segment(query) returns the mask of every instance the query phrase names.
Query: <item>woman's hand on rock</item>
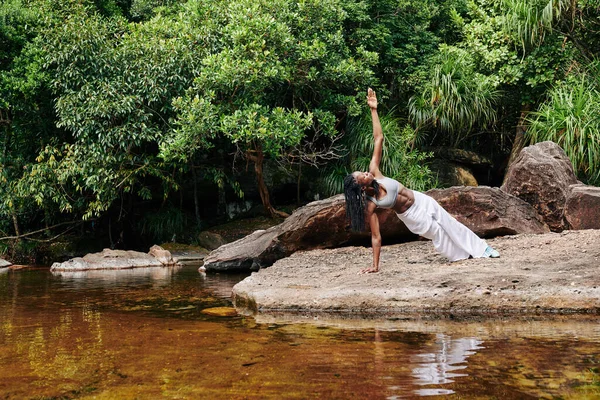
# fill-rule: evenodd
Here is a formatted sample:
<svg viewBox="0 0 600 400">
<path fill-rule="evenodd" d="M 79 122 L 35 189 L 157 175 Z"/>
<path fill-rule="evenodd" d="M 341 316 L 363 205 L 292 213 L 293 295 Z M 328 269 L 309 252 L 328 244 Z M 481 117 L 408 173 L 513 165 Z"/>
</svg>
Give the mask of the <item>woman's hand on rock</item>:
<svg viewBox="0 0 600 400">
<path fill-rule="evenodd" d="M 379 272 L 379 268 L 378 267 L 374 267 L 372 266 L 373 267 L 363 269 L 358 273 L 360 274 L 375 273 Z"/>
</svg>

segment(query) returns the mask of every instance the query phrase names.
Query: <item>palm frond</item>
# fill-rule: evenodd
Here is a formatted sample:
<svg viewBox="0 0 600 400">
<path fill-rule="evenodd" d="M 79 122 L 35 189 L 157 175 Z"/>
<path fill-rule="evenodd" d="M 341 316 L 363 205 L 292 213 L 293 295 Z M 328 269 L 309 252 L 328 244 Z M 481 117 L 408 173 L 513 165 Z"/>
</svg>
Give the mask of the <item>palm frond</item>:
<svg viewBox="0 0 600 400">
<path fill-rule="evenodd" d="M 398 180 L 407 186 L 417 190 L 427 190 L 434 185 L 433 175 L 426 164 L 432 154 L 422 152 L 416 149 L 416 145 L 419 140 L 416 131 L 395 115 L 393 109 L 388 113 L 379 117 L 385 137 L 381 164 L 380 169 L 385 175 Z M 368 170 L 373 150 L 373 142 L 372 123 L 369 114 L 364 117 L 352 120 L 348 123 L 348 131 L 345 137 L 346 144 L 349 150 L 349 157 L 345 160 L 326 171 L 323 178 L 323 190 L 329 195 L 342 192 L 342 182 L 345 175 L 353 171 L 364 171 Z"/>
<path fill-rule="evenodd" d="M 506 33 L 514 37 L 525 48 L 530 45 L 535 45 L 542 42 L 546 33 L 551 30 L 552 26 L 559 18 L 563 12 L 571 6 L 571 0 L 502 0 L 501 4 L 505 12 L 503 23 L 503 28 Z"/>
<path fill-rule="evenodd" d="M 490 78 L 475 72 L 469 56 L 464 50 L 448 47 L 442 51 L 438 65 L 433 66 L 431 80 L 425 84 L 420 94 L 412 97 L 409 101 L 409 115 L 414 125 L 420 128 L 433 127 L 447 133 L 455 146 L 468 137 L 472 130 L 478 126 L 487 126 L 495 120 L 496 116 L 495 105 L 499 98 L 500 93 Z"/>
<path fill-rule="evenodd" d="M 570 159 L 579 177 L 591 184 L 600 184 L 600 92 L 595 78 L 583 74 L 577 82 L 565 82 L 557 86 L 550 92 L 549 100 L 530 116 L 527 136 L 530 142 L 534 143 L 548 140 L 556 143 L 563 148 Z"/>
</svg>

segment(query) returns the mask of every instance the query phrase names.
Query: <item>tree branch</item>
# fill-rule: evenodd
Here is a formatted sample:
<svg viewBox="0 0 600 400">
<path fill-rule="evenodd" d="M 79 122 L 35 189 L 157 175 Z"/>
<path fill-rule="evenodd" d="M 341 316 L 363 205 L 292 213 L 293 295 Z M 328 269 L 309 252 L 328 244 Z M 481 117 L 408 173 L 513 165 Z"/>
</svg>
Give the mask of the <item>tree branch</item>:
<svg viewBox="0 0 600 400">
<path fill-rule="evenodd" d="M 75 225 L 83 223 L 83 221 L 79 220 L 77 221 L 73 221 L 60 223 L 47 228 L 45 228 L 35 231 L 30 232 L 25 234 L 14 236 L 7 236 L 0 238 L 0 240 L 10 240 L 27 238 L 27 237 L 44 232 L 51 229 L 58 228 L 56 227 L 72 224 L 70 225 Z M 72 227 L 68 229 L 72 229 L 74 227 Z M 40 241 L 42 240 L 37 240 Z"/>
</svg>

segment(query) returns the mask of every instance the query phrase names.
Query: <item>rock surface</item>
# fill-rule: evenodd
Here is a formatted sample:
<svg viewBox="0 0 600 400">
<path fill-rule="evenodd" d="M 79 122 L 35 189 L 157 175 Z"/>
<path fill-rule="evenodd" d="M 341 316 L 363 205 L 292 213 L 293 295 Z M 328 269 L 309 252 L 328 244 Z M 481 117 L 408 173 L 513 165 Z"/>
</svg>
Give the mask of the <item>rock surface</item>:
<svg viewBox="0 0 600 400">
<path fill-rule="evenodd" d="M 564 212 L 565 218 L 570 228 L 574 230 L 587 229 L 596 229 L 600 228 L 600 187 L 596 187 L 579 184 L 571 185 L 569 195 L 567 199 Z"/>
<path fill-rule="evenodd" d="M 74 258 L 62 263 L 54 263 L 51 267 L 51 271 L 76 271 L 95 270 L 118 269 L 124 269 L 142 267 L 171 266 L 177 265 L 177 259 L 173 259 L 168 251 L 163 249 L 159 246 L 153 246 L 149 254 L 135 251 L 115 250 L 105 249 L 101 252 L 88 254 L 83 257 Z M 153 255 L 151 254 L 156 254 L 158 258 Z"/>
<path fill-rule="evenodd" d="M 427 194 L 436 199 L 438 203 L 459 221 L 464 224 L 481 237 L 493 237 L 503 235 L 526 233 L 546 233 L 550 232 L 549 228 L 532 206 L 524 201 L 499 189 L 485 186 L 477 187 L 454 187 L 446 189 L 436 189 L 428 191 Z"/>
<path fill-rule="evenodd" d="M 432 171 L 437 177 L 438 183 L 442 186 L 448 187 L 449 186 L 478 186 L 478 182 L 473 173 L 468 167 L 442 159 L 436 159 L 431 162 L 429 166 Z"/>
<path fill-rule="evenodd" d="M 473 259 L 449 263 L 435 251 L 428 240 L 382 247 L 381 270 L 378 274 L 356 274 L 361 269 L 371 264 L 371 249 L 363 247 L 349 247 L 298 252 L 287 258 L 278 261 L 271 267 L 254 273 L 234 287 L 234 303 L 243 312 L 258 312 L 265 315 L 282 312 L 303 313 L 327 313 L 408 318 L 488 316 L 506 315 L 523 316 L 550 313 L 599 315 L 600 311 L 600 275 L 597 270 L 600 263 L 600 230 L 581 230 L 558 233 L 513 235 L 487 240 L 502 253 L 500 259 Z"/>
<path fill-rule="evenodd" d="M 202 231 L 198 236 L 198 245 L 209 250 L 213 250 L 227 243 L 223 237 L 219 234 L 207 231 Z"/>
<path fill-rule="evenodd" d="M 3 268 L 8 267 L 12 265 L 13 264 L 3 259 L 0 259 L 0 268 Z"/>
<path fill-rule="evenodd" d="M 349 231 L 345 217 L 345 204 L 343 195 L 338 195 L 327 199 L 311 203 L 297 210 L 282 223 L 269 229 L 255 232 L 237 241 L 221 246 L 204 259 L 204 267 L 206 271 L 257 270 L 271 265 L 276 261 L 300 250 L 337 247 L 353 243 L 370 244 L 370 233 L 357 234 Z M 487 237 L 504 234 L 531 233 L 542 233 L 549 232 L 548 228 L 529 204 L 496 188 L 482 187 L 454 187 L 447 189 L 434 190 L 426 192 L 435 198 L 456 217 L 480 236 Z M 411 233 L 392 211 L 380 209 L 382 238 L 385 244 L 414 240 L 418 237 Z"/>
<path fill-rule="evenodd" d="M 150 249 L 148 254 L 158 260 L 162 265 L 167 266 L 173 266 L 177 264 L 178 260 L 173 258 L 170 252 L 157 245 L 153 245 Z"/>
<path fill-rule="evenodd" d="M 348 228 L 345 215 L 345 203 L 343 195 L 338 195 L 327 199 L 313 202 L 298 209 L 282 223 L 269 229 L 256 231 L 249 235 L 237 241 L 223 245 L 209 254 L 204 261 L 204 266 L 207 271 L 240 270 L 255 270 L 272 265 L 275 261 L 288 256 L 299 250 L 336 247 L 355 241 L 367 241 L 369 237 L 368 233 L 359 234 L 351 232 Z M 382 218 L 387 221 L 382 227 L 382 236 L 388 240 L 397 240 L 414 237 L 390 210 L 381 210 Z"/>
<path fill-rule="evenodd" d="M 524 148 L 508 170 L 502 190 L 522 199 L 532 205 L 552 230 L 558 232 L 568 228 L 563 211 L 570 192 L 570 185 L 579 183 L 576 177 L 571 163 L 565 153 L 557 144 L 547 141 Z"/>
</svg>

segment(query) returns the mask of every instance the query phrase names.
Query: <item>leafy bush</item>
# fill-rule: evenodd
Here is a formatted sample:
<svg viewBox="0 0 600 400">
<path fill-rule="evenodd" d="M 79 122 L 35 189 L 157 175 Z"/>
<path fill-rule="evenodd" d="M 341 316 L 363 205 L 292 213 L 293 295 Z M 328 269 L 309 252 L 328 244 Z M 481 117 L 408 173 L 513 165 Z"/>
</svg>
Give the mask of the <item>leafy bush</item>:
<svg viewBox="0 0 600 400">
<path fill-rule="evenodd" d="M 556 86 L 549 94 L 548 99 L 539 109 L 530 116 L 530 126 L 527 133 L 530 142 L 553 141 L 563 148 L 570 159 L 580 179 L 587 180 L 589 184 L 600 185 L 600 92 L 597 82 L 584 75 L 577 78 L 573 78 Z"/>
</svg>

